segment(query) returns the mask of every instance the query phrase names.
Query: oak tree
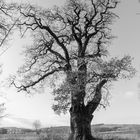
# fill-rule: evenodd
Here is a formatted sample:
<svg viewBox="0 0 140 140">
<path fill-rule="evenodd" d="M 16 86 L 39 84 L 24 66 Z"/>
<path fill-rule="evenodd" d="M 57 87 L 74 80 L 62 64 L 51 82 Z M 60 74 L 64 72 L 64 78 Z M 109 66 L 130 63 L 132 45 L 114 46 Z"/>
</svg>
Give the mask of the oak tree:
<svg viewBox="0 0 140 140">
<path fill-rule="evenodd" d="M 91 133 L 91 123 L 94 111 L 98 108 L 99 105 L 105 105 L 108 100 L 108 85 L 117 80 L 123 78 L 130 78 L 134 75 L 135 71 L 131 64 L 132 59 L 129 55 L 122 58 L 112 58 L 108 57 L 108 47 L 113 37 L 111 33 L 111 26 L 114 20 L 118 16 L 113 12 L 119 2 L 116 0 L 67 0 L 66 4 L 62 7 L 55 7 L 52 9 L 46 9 L 39 7 L 25 4 L 18 7 L 21 16 L 19 20 L 18 26 L 21 32 L 24 36 L 29 30 L 33 41 L 32 45 L 27 46 L 25 53 L 26 57 L 26 63 L 20 68 L 18 72 L 21 78 L 20 81 L 20 86 L 15 79 L 13 84 L 21 91 L 31 92 L 47 86 L 47 79 L 53 81 L 54 91 L 53 93 L 55 102 L 53 109 L 58 113 L 65 112 L 69 109 L 70 115 L 71 134 L 68 140 L 90 140 L 94 139 Z"/>
</svg>

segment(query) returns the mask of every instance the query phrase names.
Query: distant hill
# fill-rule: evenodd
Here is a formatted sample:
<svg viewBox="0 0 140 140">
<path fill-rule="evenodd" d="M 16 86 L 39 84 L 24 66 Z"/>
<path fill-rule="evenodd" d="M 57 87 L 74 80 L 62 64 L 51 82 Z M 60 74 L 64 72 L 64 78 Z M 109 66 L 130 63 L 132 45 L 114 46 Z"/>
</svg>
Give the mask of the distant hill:
<svg viewBox="0 0 140 140">
<path fill-rule="evenodd" d="M 129 131 L 127 130 L 132 131 L 132 130 L 135 131 L 140 131 L 140 125 L 134 124 L 94 124 L 96 125 L 92 125 L 91 128 L 93 132 L 101 132 L 99 133 L 107 132 L 122 131 Z M 40 129 L 44 132 L 54 131 L 56 133 L 66 132 L 66 133 L 70 132 L 70 127 L 68 126 L 59 126 L 55 127 L 50 127 L 42 128 Z M 18 129 L 28 132 L 35 131 L 32 129 L 21 128 L 15 127 L 4 127 L 0 128 L 0 130 L 5 129 L 10 130 L 8 129 L 12 130 L 16 130 L 14 129 L 18 130 Z"/>
<path fill-rule="evenodd" d="M 91 127 L 93 135 L 96 137 L 107 140 L 140 140 L 140 125 L 132 124 L 95 124 L 97 125 L 92 125 L 92 127 Z M 70 132 L 70 128 L 67 126 L 60 126 L 62 127 L 57 127 L 43 128 L 42 130 L 52 134 L 59 135 L 63 136 L 63 137 L 67 138 Z"/>
<path fill-rule="evenodd" d="M 0 134 L 14 134 L 27 133 L 33 132 L 33 130 L 31 129 L 22 128 L 12 127 L 4 127 L 0 128 Z"/>
</svg>

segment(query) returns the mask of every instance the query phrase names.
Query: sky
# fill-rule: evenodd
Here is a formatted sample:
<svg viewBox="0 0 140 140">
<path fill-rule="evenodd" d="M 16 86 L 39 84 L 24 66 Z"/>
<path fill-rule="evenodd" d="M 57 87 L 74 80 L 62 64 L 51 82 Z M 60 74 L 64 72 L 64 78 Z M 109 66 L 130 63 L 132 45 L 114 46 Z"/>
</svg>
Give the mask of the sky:
<svg viewBox="0 0 140 140">
<path fill-rule="evenodd" d="M 140 60 L 140 15 L 136 13 L 140 13 L 140 3 L 136 0 L 122 0 L 119 4 L 115 11 L 119 16 L 114 23 L 112 27 L 112 33 L 118 37 L 114 39 L 110 47 L 110 56 L 116 56 L 121 57 L 128 54 L 134 58 L 133 63 L 134 66 L 137 70 L 137 74 L 133 79 L 129 80 L 121 80 L 114 83 L 110 92 L 111 92 L 112 96 L 110 100 L 110 106 L 105 109 L 102 109 L 94 113 L 93 124 L 103 123 L 108 124 L 140 124 L 140 110 L 139 112 L 140 104 Z M 5 102 L 6 111 L 4 112 L 9 115 L 1 120 L 0 121 L 0 127 L 9 126 L 25 127 L 32 128 L 32 124 L 34 120 L 40 120 L 42 124 L 42 127 L 51 126 L 56 126 L 54 125 L 60 126 L 69 125 L 69 114 L 59 116 L 55 114 L 51 108 L 53 102 L 53 98 L 50 94 L 52 90 L 50 88 L 46 88 L 45 92 L 43 93 L 32 95 L 28 95 L 24 93 L 20 93 L 15 90 L 17 89 L 11 88 L 5 88 L 7 89 L 2 88 L 0 91 L 1 95 L 0 102 Z M 3 71 L 0 77 L 0 82 L 9 76 L 9 75 L 14 73 L 23 62 L 23 58 L 21 56 L 22 49 L 26 44 L 26 38 L 21 40 L 19 36 L 15 35 L 11 41 L 7 45 L 11 46 L 4 54 L 0 56 L 0 61 L 3 65 Z M 27 2 L 32 3 L 49 8 L 54 5 L 62 5 L 65 0 L 27 0 Z M 19 0 L 10 0 L 13 1 L 19 1 Z"/>
</svg>

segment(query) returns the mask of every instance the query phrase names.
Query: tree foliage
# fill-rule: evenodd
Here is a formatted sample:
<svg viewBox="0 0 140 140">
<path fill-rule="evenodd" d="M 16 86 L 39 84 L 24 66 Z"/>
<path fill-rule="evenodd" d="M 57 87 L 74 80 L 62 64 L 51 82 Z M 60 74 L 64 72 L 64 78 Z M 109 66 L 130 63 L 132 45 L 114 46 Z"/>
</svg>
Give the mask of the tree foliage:
<svg viewBox="0 0 140 140">
<path fill-rule="evenodd" d="M 9 36 L 13 31 L 14 26 L 15 28 L 16 21 L 14 17 L 13 19 L 13 14 L 15 13 L 13 13 L 15 6 L 15 4 L 7 4 L 5 1 L 1 0 L 0 1 L 0 46 L 1 46 L 6 42 L 8 41 L 9 37 Z"/>
<path fill-rule="evenodd" d="M 26 58 L 26 62 L 18 71 L 19 75 L 18 80 L 14 79 L 13 84 L 21 91 L 31 92 L 34 90 L 41 88 L 46 85 L 46 81 L 48 77 L 53 79 L 54 90 L 53 94 L 55 102 L 53 108 L 57 113 L 66 112 L 69 107 L 71 103 L 71 99 L 73 95 L 73 90 L 81 90 L 81 85 L 83 86 L 82 89 L 86 91 L 80 95 L 80 98 L 84 98 L 85 105 L 89 105 L 98 100 L 102 105 L 106 105 L 108 100 L 108 85 L 115 81 L 119 79 L 126 78 L 130 78 L 134 76 L 135 72 L 131 62 L 132 58 L 129 56 L 125 56 L 122 58 L 112 58 L 108 57 L 108 48 L 113 37 L 110 26 L 114 21 L 117 16 L 112 10 L 117 7 L 118 1 L 116 0 L 67 0 L 66 4 L 62 7 L 55 7 L 52 9 L 43 9 L 43 8 L 25 4 L 18 7 L 20 15 L 18 26 L 20 29 L 22 35 L 25 35 L 27 31 L 30 31 L 33 40 L 33 44 L 27 47 L 25 53 Z M 105 87 L 101 90 L 103 91 L 101 95 L 95 91 L 100 87 Z M 61 84 L 58 84 L 58 80 L 54 80 L 56 78 L 61 81 Z M 84 68 L 85 64 L 86 66 L 85 71 Z M 17 83 L 19 79 L 20 83 Z M 103 100 L 100 102 L 101 98 Z"/>
</svg>

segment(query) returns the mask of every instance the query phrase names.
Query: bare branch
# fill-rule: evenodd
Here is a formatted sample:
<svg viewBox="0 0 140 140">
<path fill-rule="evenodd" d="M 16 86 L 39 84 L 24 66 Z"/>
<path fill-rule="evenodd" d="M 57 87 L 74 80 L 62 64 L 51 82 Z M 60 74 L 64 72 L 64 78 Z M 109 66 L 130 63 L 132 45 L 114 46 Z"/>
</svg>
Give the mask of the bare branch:
<svg viewBox="0 0 140 140">
<path fill-rule="evenodd" d="M 13 80 L 11 84 L 12 85 L 14 85 L 18 90 L 19 88 L 18 92 L 22 91 L 26 91 L 27 92 L 29 88 L 34 86 L 43 80 L 45 80 L 45 78 L 55 73 L 56 72 L 60 71 L 60 69 L 56 69 L 54 70 L 53 70 L 45 74 L 35 81 L 32 81 L 30 84 L 26 85 L 17 86 Z"/>
<path fill-rule="evenodd" d="M 104 85 L 107 81 L 106 79 L 102 79 L 104 80 L 100 81 L 99 85 L 98 83 L 95 89 L 95 94 L 93 99 L 91 100 L 93 101 L 88 102 L 86 106 L 86 107 L 90 114 L 92 114 L 96 109 L 100 103 L 101 99 L 102 99 L 102 95 L 101 90 Z"/>
<path fill-rule="evenodd" d="M 31 89 L 44 84 L 46 79 L 51 75 L 64 80 L 67 83 L 62 83 L 55 91 L 55 98 L 54 98 L 57 102 L 53 107 L 54 110 L 60 112 L 62 110 L 65 112 L 68 108 L 70 104 L 75 107 L 80 105 L 84 106 L 87 104 L 87 109 L 89 106 L 89 113 L 93 113 L 99 104 L 105 104 L 99 101 L 101 101 L 103 97 L 105 101 L 109 99 L 102 96 L 102 90 L 105 84 L 123 78 L 130 78 L 134 76 L 135 70 L 131 63 L 132 57 L 126 56 L 121 59 L 116 58 L 108 59 L 104 60 L 103 56 L 107 56 L 108 54 L 107 48 L 113 37 L 111 34 L 111 30 L 110 26 L 114 20 L 117 16 L 113 11 L 117 5 L 117 0 L 88 0 L 84 1 L 76 0 L 69 0 L 63 8 L 56 7 L 52 9 L 44 9 L 39 7 L 35 7 L 30 5 L 23 5 L 19 7 L 19 11 L 21 16 L 18 23 L 19 27 L 24 36 L 28 30 L 29 30 L 33 39 L 33 45 L 27 47 L 27 51 L 25 51 L 26 57 L 26 62 L 20 70 L 19 75 L 24 77 L 21 81 L 21 86 L 17 86 L 13 81 L 13 83 L 17 89 L 18 87 L 19 91 L 23 90 L 28 92 Z M 61 70 L 63 77 L 57 75 Z M 54 83 L 58 80 L 54 80 L 53 83 Z M 87 99 L 86 103 L 84 101 Z"/>
</svg>

